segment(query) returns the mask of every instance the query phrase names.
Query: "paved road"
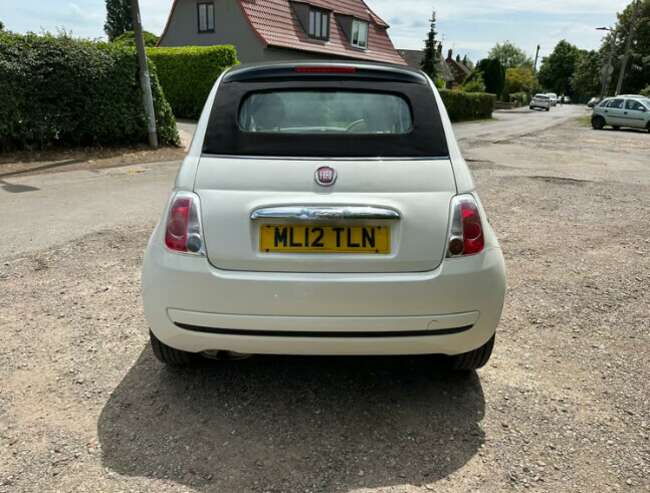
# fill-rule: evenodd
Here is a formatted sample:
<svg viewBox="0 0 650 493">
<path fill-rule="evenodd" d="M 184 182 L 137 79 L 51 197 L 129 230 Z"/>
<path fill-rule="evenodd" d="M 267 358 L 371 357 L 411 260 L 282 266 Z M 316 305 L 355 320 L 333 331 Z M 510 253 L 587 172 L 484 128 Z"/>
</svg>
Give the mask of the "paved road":
<svg viewBox="0 0 650 493">
<path fill-rule="evenodd" d="M 178 166 L 177 161 L 92 171 L 74 171 L 51 174 L 3 178 L 0 171 L 0 208 L 3 212 L 3 237 L 0 243 L 0 257 L 14 256 L 63 243 L 86 234 L 120 225 L 139 224 L 156 221 L 164 205 Z M 523 110 L 497 113 L 492 121 L 467 123 L 455 125 L 455 132 L 464 147 L 476 146 L 479 142 L 509 139 L 547 128 L 582 114 L 585 110 L 575 107 L 559 107 L 548 113 Z M 181 130 L 191 134 L 194 125 L 183 121 L 180 125 Z"/>
</svg>

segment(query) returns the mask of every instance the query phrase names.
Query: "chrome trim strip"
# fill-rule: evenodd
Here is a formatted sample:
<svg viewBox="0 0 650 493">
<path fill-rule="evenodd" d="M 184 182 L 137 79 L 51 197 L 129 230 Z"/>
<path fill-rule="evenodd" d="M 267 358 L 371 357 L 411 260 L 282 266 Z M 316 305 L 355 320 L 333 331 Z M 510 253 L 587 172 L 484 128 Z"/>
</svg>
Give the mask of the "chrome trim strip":
<svg viewBox="0 0 650 493">
<path fill-rule="evenodd" d="M 278 219 L 287 220 L 310 221 L 345 220 L 399 220 L 401 216 L 398 211 L 391 209 L 368 206 L 280 206 L 276 207 L 260 208 L 251 212 L 250 216 L 251 220 Z"/>
</svg>

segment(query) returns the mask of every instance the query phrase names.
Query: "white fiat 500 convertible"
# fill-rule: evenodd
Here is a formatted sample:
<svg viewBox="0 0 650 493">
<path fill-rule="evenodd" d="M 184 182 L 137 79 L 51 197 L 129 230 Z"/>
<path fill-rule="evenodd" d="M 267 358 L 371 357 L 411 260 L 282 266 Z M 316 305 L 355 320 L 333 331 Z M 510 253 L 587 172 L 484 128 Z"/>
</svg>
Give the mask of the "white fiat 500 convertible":
<svg viewBox="0 0 650 493">
<path fill-rule="evenodd" d="M 489 360 L 504 300 L 505 272 L 502 252 L 477 195 L 471 174 L 460 152 L 445 107 L 432 81 L 420 71 L 383 65 L 329 62 L 240 66 L 224 73 L 211 91 L 162 218 L 150 239 L 144 260 L 143 293 L 153 352 L 162 362 L 177 366 L 191 363 L 200 355 L 212 357 L 246 354 L 357 355 L 440 354 L 455 369 L 477 369 Z"/>
</svg>

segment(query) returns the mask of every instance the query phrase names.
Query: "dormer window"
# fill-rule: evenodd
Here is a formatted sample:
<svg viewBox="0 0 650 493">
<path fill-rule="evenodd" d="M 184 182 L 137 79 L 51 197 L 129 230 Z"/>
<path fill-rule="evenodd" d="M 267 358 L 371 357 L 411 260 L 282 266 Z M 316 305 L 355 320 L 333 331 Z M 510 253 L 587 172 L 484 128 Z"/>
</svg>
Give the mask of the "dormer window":
<svg viewBox="0 0 650 493">
<path fill-rule="evenodd" d="M 368 46 L 368 22 L 363 21 L 354 19 L 352 23 L 352 31 L 351 42 L 352 46 L 359 48 L 366 49 Z"/>
<path fill-rule="evenodd" d="M 310 8 L 309 11 L 308 34 L 310 38 L 321 40 L 328 40 L 329 38 L 330 15 L 328 11 L 314 8 Z"/>
</svg>

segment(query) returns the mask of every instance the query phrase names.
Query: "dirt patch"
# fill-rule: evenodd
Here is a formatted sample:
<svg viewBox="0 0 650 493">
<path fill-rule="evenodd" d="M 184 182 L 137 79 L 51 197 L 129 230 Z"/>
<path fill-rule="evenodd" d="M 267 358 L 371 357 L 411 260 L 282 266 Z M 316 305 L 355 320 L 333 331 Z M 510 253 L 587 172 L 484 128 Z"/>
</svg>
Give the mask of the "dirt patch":
<svg viewBox="0 0 650 493">
<path fill-rule="evenodd" d="M 635 143 L 631 134 L 603 133 L 587 147 L 577 147 L 573 138 L 590 139 L 590 130 L 575 124 L 545 132 L 540 139 L 556 143 L 552 149 L 537 148 L 532 160 L 528 141 L 472 149 L 479 159 L 499 163 L 499 168 L 475 166 L 474 173 L 479 192 L 504 250 L 508 271 L 508 293 L 494 356 L 485 370 L 463 377 L 439 372 L 427 358 L 253 358 L 239 362 L 211 363 L 190 371 L 170 372 L 155 361 L 147 345 L 147 328 L 141 311 L 139 271 L 150 224 L 93 235 L 55 249 L 0 260 L 0 322 L 4 338 L 0 351 L 0 492 L 84 491 L 229 492 L 468 492 L 501 493 L 507 491 L 571 492 L 650 491 L 650 364 L 650 238 L 650 163 L 618 152 L 616 162 L 600 163 L 610 149 Z M 565 178 L 583 181 L 569 189 Z M 618 172 L 616 167 L 635 170 L 631 175 Z"/>
<path fill-rule="evenodd" d="M 186 152 L 184 148 L 178 147 L 163 147 L 153 150 L 145 146 L 122 148 L 95 148 L 58 150 L 38 152 L 30 152 L 26 151 L 0 154 L 0 180 L 21 175 L 51 173 L 76 170 L 100 169 L 138 164 L 173 161 L 179 161 L 184 158 Z"/>
</svg>

